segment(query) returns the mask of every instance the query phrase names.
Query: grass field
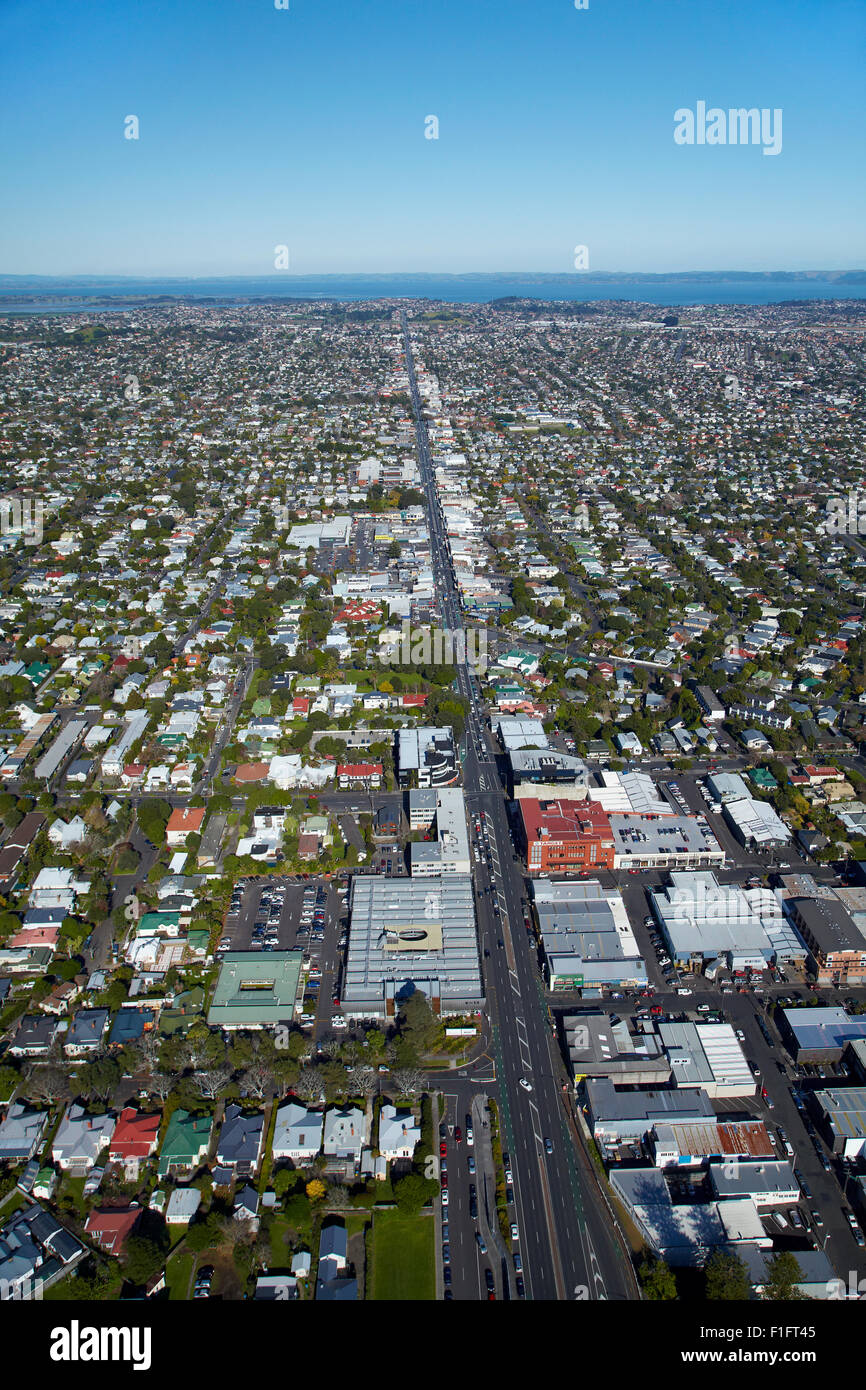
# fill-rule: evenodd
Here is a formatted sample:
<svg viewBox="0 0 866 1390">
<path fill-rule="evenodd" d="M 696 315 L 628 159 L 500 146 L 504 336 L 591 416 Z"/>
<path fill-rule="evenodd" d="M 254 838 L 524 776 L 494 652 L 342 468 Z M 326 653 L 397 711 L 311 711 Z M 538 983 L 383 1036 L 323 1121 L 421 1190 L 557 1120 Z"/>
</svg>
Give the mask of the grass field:
<svg viewBox="0 0 866 1390">
<path fill-rule="evenodd" d="M 168 1287 L 170 1300 L 187 1300 L 190 1296 L 191 1277 L 196 1257 L 192 1252 L 182 1251 L 169 1257 L 166 1269 L 166 1283 Z"/>
<path fill-rule="evenodd" d="M 415 1217 L 407 1217 L 396 1211 L 375 1212 L 373 1220 L 371 1269 L 368 1273 L 367 1298 L 375 1300 L 422 1301 L 435 1299 L 434 1247 L 435 1223 L 431 1212 L 423 1212 Z"/>
</svg>

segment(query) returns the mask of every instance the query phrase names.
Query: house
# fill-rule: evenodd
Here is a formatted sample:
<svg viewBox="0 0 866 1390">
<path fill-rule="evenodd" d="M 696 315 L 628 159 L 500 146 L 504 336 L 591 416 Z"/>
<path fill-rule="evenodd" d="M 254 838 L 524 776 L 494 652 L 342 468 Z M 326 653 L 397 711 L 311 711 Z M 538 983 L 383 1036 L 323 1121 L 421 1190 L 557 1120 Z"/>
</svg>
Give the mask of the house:
<svg viewBox="0 0 866 1390">
<path fill-rule="evenodd" d="M 108 1113 L 90 1117 L 80 1105 L 71 1104 L 66 1111 L 52 1143 L 52 1158 L 58 1167 L 76 1177 L 84 1176 L 93 1168 L 100 1153 L 110 1142 L 115 1128 L 115 1117 Z"/>
<path fill-rule="evenodd" d="M 34 1201 L 14 1212 L 0 1231 L 0 1301 L 22 1299 L 40 1298 L 44 1289 L 67 1275 L 87 1254 L 87 1248 L 59 1223 L 54 1215 Z"/>
<path fill-rule="evenodd" d="M 274 1160 L 289 1159 L 297 1164 L 304 1165 L 310 1163 L 319 1153 L 322 1145 L 323 1113 L 311 1110 L 295 1101 L 290 1101 L 278 1109 L 273 1139 L 272 1151 Z"/>
<path fill-rule="evenodd" d="M 390 1161 L 398 1159 L 412 1158 L 415 1148 L 421 1137 L 421 1132 L 411 1111 L 407 1109 L 399 1110 L 394 1105 L 388 1104 L 382 1107 L 379 1117 L 379 1149 L 381 1156 Z"/>
<path fill-rule="evenodd" d="M 160 1151 L 158 1173 L 161 1178 L 169 1174 L 185 1173 L 197 1167 L 206 1156 L 210 1143 L 213 1122 L 210 1116 L 194 1117 L 184 1110 L 179 1109 L 172 1113 Z"/>
<path fill-rule="evenodd" d="M 33 1157 L 41 1142 L 48 1122 L 48 1112 L 32 1111 L 22 1104 L 17 1103 L 10 1105 L 3 1120 L 0 1124 L 0 1162 L 18 1163 L 28 1161 Z"/>
<path fill-rule="evenodd" d="M 154 1030 L 157 1018 L 156 1008 L 142 1007 L 135 1005 L 122 1005 L 115 1016 L 108 1039 L 109 1047 L 121 1047 L 142 1037 L 146 1033 Z"/>
<path fill-rule="evenodd" d="M 119 1209 L 92 1209 L 87 1218 L 84 1229 L 86 1234 L 105 1251 L 117 1257 L 123 1253 L 127 1240 L 138 1222 L 142 1209 L 137 1206 Z"/>
<path fill-rule="evenodd" d="M 316 1288 L 316 1299 L 326 1301 L 356 1301 L 358 1292 L 356 1280 L 348 1276 L 347 1243 L 346 1227 L 340 1222 L 332 1222 L 321 1229 Z"/>
<path fill-rule="evenodd" d="M 7 1047 L 11 1056 L 26 1057 L 46 1056 L 57 1034 L 59 1025 L 57 1019 L 43 1015 L 28 1015 L 22 1018 L 12 1043 Z"/>
<path fill-rule="evenodd" d="M 195 1216 L 201 1202 L 201 1193 L 195 1188 L 187 1188 L 177 1187 L 170 1194 L 166 1208 L 165 1215 L 166 1222 L 170 1225 L 175 1224 L 188 1224 Z"/>
<path fill-rule="evenodd" d="M 99 1047 L 109 1019 L 109 1010 L 105 1008 L 79 1009 L 65 1037 L 63 1046 L 66 1056 L 72 1058 L 84 1056 L 91 1052 L 96 1051 Z"/>
<path fill-rule="evenodd" d="M 233 1169 L 237 1176 L 248 1176 L 255 1173 L 259 1164 L 264 1136 L 263 1115 L 259 1113 L 245 1115 L 238 1105 L 227 1105 L 216 1153 L 217 1160 L 220 1165 Z"/>
<path fill-rule="evenodd" d="M 323 1151 L 326 1157 L 339 1160 L 350 1161 L 356 1166 L 359 1162 L 364 1140 L 364 1112 L 356 1106 L 332 1107 L 325 1113 Z"/>
<path fill-rule="evenodd" d="M 161 1113 L 143 1113 L 127 1106 L 120 1114 L 109 1147 L 109 1158 L 111 1162 L 123 1164 L 126 1181 L 135 1181 L 138 1176 L 140 1164 L 156 1151 L 161 1120 Z"/>
<path fill-rule="evenodd" d="M 294 1275 L 282 1274 L 269 1274 L 258 1276 L 253 1297 L 253 1301 L 289 1301 L 298 1299 L 297 1279 Z"/>
<path fill-rule="evenodd" d="M 185 845 L 187 837 L 191 834 L 200 835 L 206 814 L 206 808 L 185 807 L 178 807 L 173 810 L 166 825 L 166 843 L 171 848 L 176 848 Z"/>
<path fill-rule="evenodd" d="M 89 828 L 80 815 L 76 815 L 68 823 L 58 819 L 48 828 L 48 840 L 54 845 L 62 849 L 79 844 L 85 840 L 89 832 Z"/>
</svg>

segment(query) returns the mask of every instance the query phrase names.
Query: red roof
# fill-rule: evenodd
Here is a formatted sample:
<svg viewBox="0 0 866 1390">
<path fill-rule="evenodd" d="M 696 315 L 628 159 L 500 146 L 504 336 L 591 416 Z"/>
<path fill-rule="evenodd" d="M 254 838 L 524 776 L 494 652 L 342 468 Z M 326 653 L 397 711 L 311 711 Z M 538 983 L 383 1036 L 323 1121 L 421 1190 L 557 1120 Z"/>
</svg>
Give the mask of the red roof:
<svg viewBox="0 0 866 1390">
<path fill-rule="evenodd" d="M 364 778 L 376 775 L 381 775 L 383 770 L 382 764 L 378 763 L 364 763 L 360 764 L 342 764 L 337 766 L 337 775 L 340 777 L 346 776 Z"/>
<path fill-rule="evenodd" d="M 85 1232 L 89 1235 L 108 1252 L 116 1255 L 121 1253 L 129 1236 L 139 1219 L 142 1209 L 137 1207 L 118 1210 L 93 1210 L 89 1213 L 85 1226 Z"/>
<path fill-rule="evenodd" d="M 110 1157 L 119 1161 L 134 1157 L 145 1158 L 153 1152 L 156 1146 L 161 1119 L 161 1113 L 147 1113 L 137 1112 L 133 1107 L 127 1107 L 120 1113 L 110 1145 Z"/>
<path fill-rule="evenodd" d="M 308 697 L 294 697 L 292 707 L 294 713 L 307 715 L 309 711 L 310 701 Z"/>
<path fill-rule="evenodd" d="M 402 704 L 404 707 L 423 706 L 427 703 L 428 697 L 428 693 L 409 693 L 402 696 Z"/>
<path fill-rule="evenodd" d="M 269 764 L 262 762 L 240 764 L 236 769 L 234 776 L 234 780 L 239 783 L 261 781 L 268 777 Z"/>
<path fill-rule="evenodd" d="M 181 834 L 185 835 L 200 832 L 206 813 L 206 808 L 188 808 L 178 807 L 172 811 L 167 824 L 166 835 Z"/>
</svg>

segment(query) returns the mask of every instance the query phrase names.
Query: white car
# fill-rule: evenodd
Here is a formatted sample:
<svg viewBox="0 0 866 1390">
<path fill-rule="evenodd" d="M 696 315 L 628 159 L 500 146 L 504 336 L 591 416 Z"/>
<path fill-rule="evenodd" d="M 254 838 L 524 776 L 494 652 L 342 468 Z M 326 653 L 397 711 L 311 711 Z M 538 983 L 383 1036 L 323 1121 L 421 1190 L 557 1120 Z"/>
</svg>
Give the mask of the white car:
<svg viewBox="0 0 866 1390">
<path fill-rule="evenodd" d="M 521 1077 L 519 1083 L 522 1088 L 528 1092 L 530 1092 L 534 1089 L 526 1077 Z"/>
<path fill-rule="evenodd" d="M 441 1188 L 441 1201 L 443 1207 L 447 1207 L 449 1203 L 449 1192 L 448 1188 Z"/>
<path fill-rule="evenodd" d="M 516 1223 L 512 1222 L 510 1226 L 511 1239 L 514 1241 L 517 1241 L 519 1237 L 518 1227 Z"/>
</svg>

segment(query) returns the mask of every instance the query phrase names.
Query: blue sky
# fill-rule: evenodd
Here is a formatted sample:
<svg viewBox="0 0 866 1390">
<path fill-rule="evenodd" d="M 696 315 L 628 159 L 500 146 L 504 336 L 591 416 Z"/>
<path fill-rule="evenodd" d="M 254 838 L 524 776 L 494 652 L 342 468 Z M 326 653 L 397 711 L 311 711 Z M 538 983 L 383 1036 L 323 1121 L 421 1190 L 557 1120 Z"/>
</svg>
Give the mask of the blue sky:
<svg viewBox="0 0 866 1390">
<path fill-rule="evenodd" d="M 847 268 L 864 265 L 864 48 L 866 8 L 850 0 L 592 0 L 583 12 L 567 0 L 292 0 L 286 12 L 263 0 L 2 0 L 0 6 L 0 124 L 5 212 L 0 222 L 0 274 L 272 274 L 276 245 L 288 245 L 293 272 L 573 270 L 575 245 L 588 246 L 590 270 L 776 269 Z M 674 111 L 701 102 L 711 106 L 783 109 L 783 151 L 767 157 L 759 146 L 674 144 Z M 140 118 L 140 139 L 123 139 L 127 114 Z M 424 139 L 427 115 L 439 117 L 439 140 Z"/>
</svg>

